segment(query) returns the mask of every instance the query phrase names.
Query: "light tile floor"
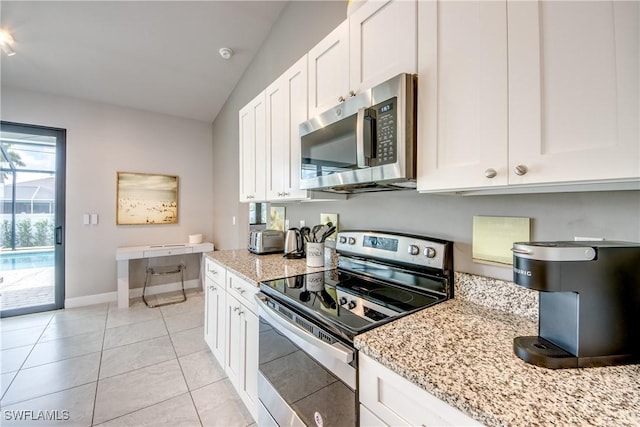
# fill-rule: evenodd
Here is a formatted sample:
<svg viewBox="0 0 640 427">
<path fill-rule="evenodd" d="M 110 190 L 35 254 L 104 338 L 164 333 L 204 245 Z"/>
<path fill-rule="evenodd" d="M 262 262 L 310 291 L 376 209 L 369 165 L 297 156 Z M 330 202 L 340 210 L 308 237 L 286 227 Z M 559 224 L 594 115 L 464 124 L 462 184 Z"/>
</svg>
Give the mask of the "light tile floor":
<svg viewBox="0 0 640 427">
<path fill-rule="evenodd" d="M 205 343 L 203 337 L 204 293 L 189 293 L 187 302 L 153 309 L 146 307 L 142 301 L 133 301 L 129 309 L 118 309 L 115 303 L 48 312 L 0 320 L 0 369 L 1 401 L 0 425 L 5 426 L 175 426 L 251 426 L 254 421 Z"/>
</svg>

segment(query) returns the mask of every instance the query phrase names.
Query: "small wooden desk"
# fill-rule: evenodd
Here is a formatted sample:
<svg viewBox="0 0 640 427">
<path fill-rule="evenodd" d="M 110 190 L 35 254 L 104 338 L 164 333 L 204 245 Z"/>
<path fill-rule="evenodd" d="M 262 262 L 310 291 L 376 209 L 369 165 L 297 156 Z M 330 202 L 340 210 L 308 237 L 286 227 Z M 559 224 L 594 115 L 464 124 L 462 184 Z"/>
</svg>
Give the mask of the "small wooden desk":
<svg viewBox="0 0 640 427">
<path fill-rule="evenodd" d="M 214 244 L 207 242 L 196 244 L 183 243 L 177 244 L 163 244 L 143 246 L 118 247 L 116 252 L 117 272 L 117 294 L 118 308 L 125 308 L 129 306 L 129 261 L 132 259 L 138 259 L 188 254 L 204 253 L 209 252 L 214 250 Z"/>
</svg>

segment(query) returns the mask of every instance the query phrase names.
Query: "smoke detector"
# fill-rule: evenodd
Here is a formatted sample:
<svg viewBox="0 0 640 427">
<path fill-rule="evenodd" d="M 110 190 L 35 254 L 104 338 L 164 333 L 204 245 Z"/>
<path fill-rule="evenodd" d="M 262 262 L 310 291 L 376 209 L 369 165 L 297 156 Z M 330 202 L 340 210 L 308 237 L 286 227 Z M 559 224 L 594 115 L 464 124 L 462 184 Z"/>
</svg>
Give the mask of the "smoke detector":
<svg viewBox="0 0 640 427">
<path fill-rule="evenodd" d="M 229 48 L 225 47 L 219 49 L 219 53 L 222 58 L 226 60 L 230 59 L 231 58 L 233 54 L 233 50 Z"/>
</svg>

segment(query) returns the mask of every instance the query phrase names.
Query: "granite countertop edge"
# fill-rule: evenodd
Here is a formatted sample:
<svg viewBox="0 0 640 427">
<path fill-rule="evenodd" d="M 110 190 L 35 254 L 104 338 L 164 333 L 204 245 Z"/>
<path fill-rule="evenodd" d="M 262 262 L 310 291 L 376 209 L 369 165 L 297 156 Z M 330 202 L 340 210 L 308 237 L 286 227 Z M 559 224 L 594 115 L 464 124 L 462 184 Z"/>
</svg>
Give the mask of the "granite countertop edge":
<svg viewBox="0 0 640 427">
<path fill-rule="evenodd" d="M 330 263 L 325 261 L 325 266 L 321 267 L 307 267 L 305 259 L 285 259 L 281 253 L 259 255 L 251 253 L 245 249 L 236 249 L 234 250 L 218 250 L 205 253 L 205 256 L 221 266 L 229 270 L 241 278 L 250 282 L 258 286 L 261 281 L 271 280 L 298 275 L 328 270 L 335 267 Z"/>
</svg>

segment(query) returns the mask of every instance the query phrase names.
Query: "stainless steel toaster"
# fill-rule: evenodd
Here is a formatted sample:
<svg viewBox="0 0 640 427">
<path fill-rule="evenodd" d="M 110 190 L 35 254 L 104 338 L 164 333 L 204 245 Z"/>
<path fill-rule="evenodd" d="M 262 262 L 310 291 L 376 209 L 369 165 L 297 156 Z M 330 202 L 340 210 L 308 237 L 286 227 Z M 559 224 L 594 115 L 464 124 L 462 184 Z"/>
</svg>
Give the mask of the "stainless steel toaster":
<svg viewBox="0 0 640 427">
<path fill-rule="evenodd" d="M 262 230 L 260 231 L 251 231 L 249 235 L 248 250 L 255 254 L 282 253 L 284 249 L 284 232 L 276 230 Z"/>
</svg>

